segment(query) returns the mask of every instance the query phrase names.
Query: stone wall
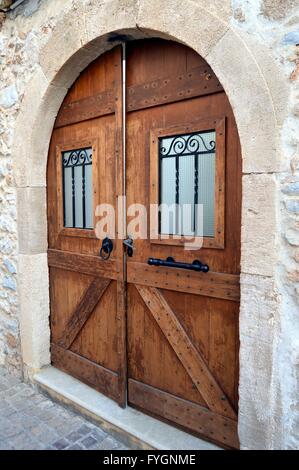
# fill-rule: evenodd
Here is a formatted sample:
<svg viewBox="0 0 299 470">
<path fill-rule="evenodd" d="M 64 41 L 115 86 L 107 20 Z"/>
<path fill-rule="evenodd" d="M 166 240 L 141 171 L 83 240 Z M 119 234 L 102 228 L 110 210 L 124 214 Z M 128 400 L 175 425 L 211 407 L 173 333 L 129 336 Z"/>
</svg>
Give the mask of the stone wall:
<svg viewBox="0 0 299 470">
<path fill-rule="evenodd" d="M 27 0 L 11 12 L 0 16 L 0 117 L 0 362 L 17 374 L 22 374 L 22 364 L 33 368 L 48 363 L 48 350 L 46 317 L 31 322 L 26 320 L 23 330 L 22 349 L 20 338 L 20 310 L 23 302 L 27 309 L 46 309 L 47 297 L 42 301 L 39 296 L 38 266 L 45 266 L 45 257 L 37 238 L 46 230 L 43 179 L 37 163 L 30 190 L 27 164 L 22 149 L 28 146 L 28 134 L 15 135 L 27 105 L 28 121 L 33 128 L 36 123 L 30 121 L 30 107 L 35 108 L 48 82 L 56 73 L 55 82 L 51 86 L 56 88 L 54 108 L 59 106 L 68 85 L 59 75 L 55 54 L 69 59 L 75 42 L 77 49 L 110 27 L 102 22 L 140 29 L 151 26 L 151 15 L 156 12 L 156 29 L 163 31 L 170 18 L 184 30 L 184 42 L 192 44 L 197 41 L 201 44 L 201 52 L 220 77 L 222 66 L 228 70 L 230 59 L 234 54 L 234 69 L 227 72 L 228 82 L 223 81 L 235 113 L 241 139 L 244 165 L 243 190 L 242 251 L 241 343 L 240 414 L 239 432 L 243 448 L 299 448 L 299 317 L 298 312 L 299 286 L 299 128 L 298 81 L 299 73 L 299 0 L 190 0 L 189 11 L 197 6 L 202 9 L 198 17 L 188 18 L 197 28 L 198 39 L 190 36 L 194 28 L 185 28 L 185 19 L 171 0 L 162 8 L 161 0 L 102 0 Z M 76 67 L 71 69 L 74 78 L 95 54 L 94 46 L 86 46 L 85 53 L 90 58 L 77 60 Z M 254 67 L 261 71 L 264 82 L 262 87 L 253 79 L 245 81 Z M 38 362 L 25 359 L 30 356 L 30 342 L 44 354 Z M 239 37 L 249 54 L 223 46 L 234 42 Z M 215 19 L 215 27 L 204 31 L 204 17 L 208 14 Z M 252 111 L 260 108 L 265 118 L 253 125 Z M 40 150 L 48 143 L 42 125 L 38 130 L 41 136 Z M 260 143 L 262 150 L 248 154 L 248 150 Z M 261 92 L 261 87 L 270 95 L 270 103 Z M 274 138 L 271 134 L 272 119 L 277 133 Z M 40 217 L 31 217 L 30 210 L 40 212 Z M 47 290 L 47 279 L 42 280 L 43 289 Z M 48 45 L 51 40 L 56 46 L 54 51 Z M 253 99 L 247 99 L 249 86 Z M 85 14 L 90 8 L 94 15 Z M 30 282 L 24 283 L 26 275 Z M 268 145 L 264 144 L 266 134 Z"/>
<path fill-rule="evenodd" d="M 243 317 L 251 337 L 258 337 L 260 342 L 266 342 L 263 354 L 268 351 L 267 361 L 262 361 L 260 356 L 261 352 L 256 348 L 246 355 L 250 377 L 248 377 L 249 387 L 244 383 L 243 406 L 242 413 L 250 417 L 252 428 L 261 432 L 261 441 L 267 434 L 268 448 L 298 448 L 299 442 L 299 289 L 299 134 L 299 0 L 263 0 L 259 1 L 233 0 L 233 17 L 231 21 L 236 28 L 250 37 L 249 43 L 255 45 L 257 61 L 260 47 L 266 47 L 283 74 L 287 92 L 285 104 L 285 109 L 281 109 L 280 138 L 281 165 L 279 171 L 274 174 L 278 195 L 279 235 L 276 243 L 279 254 L 275 276 L 276 285 L 274 288 L 271 277 L 255 278 L 248 283 L 243 296 L 248 296 L 248 303 L 254 313 L 258 308 L 258 323 L 252 323 L 249 317 Z M 258 388 L 254 377 L 256 373 L 263 373 L 264 389 Z M 274 95 L 281 92 L 272 85 L 271 71 L 269 68 L 269 87 Z M 268 292 L 264 303 L 260 290 L 263 283 L 267 284 L 262 292 Z M 269 367 L 258 370 L 259 362 L 268 363 Z M 265 180 L 262 189 L 266 193 L 268 186 Z M 256 435 L 251 441 L 253 446 L 258 439 Z M 252 185 L 252 192 L 257 189 Z M 268 402 L 268 408 L 263 406 Z M 248 437 L 248 427 L 245 432 Z"/>
<path fill-rule="evenodd" d="M 17 290 L 17 258 L 18 248 L 16 214 L 16 194 L 13 167 L 12 155 L 11 151 L 16 117 L 26 89 L 26 85 L 30 79 L 38 61 L 39 36 L 42 32 L 42 19 L 34 14 L 40 3 L 39 1 L 29 1 L 12 12 L 7 14 L 1 13 L 0 20 L 0 75 L 1 79 L 0 92 L 0 364 L 4 364 L 10 370 L 18 375 L 22 374 L 22 364 L 21 355 L 18 295 Z M 7 6 L 12 2 L 0 2 L 0 8 Z M 22 158 L 22 154 L 17 157 Z"/>
</svg>

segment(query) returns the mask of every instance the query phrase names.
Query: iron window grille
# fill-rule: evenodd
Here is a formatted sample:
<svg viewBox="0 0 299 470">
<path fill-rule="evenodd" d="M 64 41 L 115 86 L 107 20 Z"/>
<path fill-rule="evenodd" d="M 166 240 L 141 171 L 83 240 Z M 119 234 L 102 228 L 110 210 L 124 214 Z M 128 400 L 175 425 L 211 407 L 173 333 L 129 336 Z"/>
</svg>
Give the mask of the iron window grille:
<svg viewBox="0 0 299 470">
<path fill-rule="evenodd" d="M 64 227 L 84 229 L 93 229 L 92 214 L 92 148 L 81 148 L 62 152 L 62 168 L 63 190 L 63 215 Z"/>
<path fill-rule="evenodd" d="M 206 184 L 210 184 L 209 195 L 210 193 L 210 204 L 212 209 L 210 215 L 211 221 L 210 226 L 205 234 L 205 227 L 203 227 L 203 236 L 214 236 L 214 191 L 215 169 L 216 139 L 216 133 L 214 129 L 206 131 L 175 135 L 167 137 L 168 136 L 159 137 L 159 172 L 160 176 L 159 181 L 159 205 L 164 203 L 162 195 L 163 163 L 163 159 L 171 159 L 175 166 L 175 176 L 173 184 L 175 188 L 175 195 L 174 200 L 176 207 L 175 223 L 173 223 L 173 230 L 169 230 L 169 235 L 187 235 L 180 232 L 181 226 L 180 227 L 179 212 L 181 203 L 180 190 L 180 185 L 183 184 L 181 176 L 183 161 L 186 157 L 193 158 L 194 162 L 191 165 L 193 165 L 192 181 L 193 185 L 193 197 L 187 202 L 192 205 L 193 209 L 192 222 L 193 234 L 198 235 L 197 230 L 197 213 L 196 211 L 197 205 L 202 203 L 199 197 L 199 176 L 201 176 L 201 182 L 206 176 Z M 162 234 L 162 214 L 159 210 L 159 233 Z M 199 166 L 203 172 L 204 169 L 203 164 L 211 176 L 199 174 Z M 207 160 L 209 168 L 204 163 L 203 159 Z M 205 219 L 205 212 L 207 212 L 204 207 L 203 219 Z M 205 156 L 211 157 L 208 161 Z M 190 171 L 190 160 L 189 162 L 189 171 Z"/>
</svg>

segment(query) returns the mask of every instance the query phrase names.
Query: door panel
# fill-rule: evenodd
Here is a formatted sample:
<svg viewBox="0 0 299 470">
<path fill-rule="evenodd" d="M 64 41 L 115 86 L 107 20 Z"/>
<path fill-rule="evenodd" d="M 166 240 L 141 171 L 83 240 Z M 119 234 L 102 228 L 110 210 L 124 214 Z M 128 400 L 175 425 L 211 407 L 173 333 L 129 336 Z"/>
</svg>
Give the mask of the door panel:
<svg viewBox="0 0 299 470">
<path fill-rule="evenodd" d="M 238 327 L 239 291 L 240 221 L 241 169 L 238 134 L 230 105 L 221 87 L 215 88 L 216 78 L 197 77 L 197 70 L 207 70 L 207 63 L 183 46 L 167 42 L 144 41 L 138 44 L 129 44 L 127 50 L 127 87 L 128 98 L 127 119 L 126 192 L 128 206 L 134 203 L 144 204 L 149 209 L 153 192 L 159 197 L 158 178 L 162 167 L 158 165 L 160 136 L 195 134 L 216 128 L 216 157 L 224 170 L 219 170 L 216 163 L 215 190 L 215 237 L 204 238 L 203 248 L 195 250 L 184 249 L 184 236 L 178 239 L 158 240 L 153 237 L 152 227 L 147 227 L 148 238 L 134 240 L 134 256 L 127 259 L 128 298 L 127 303 L 128 331 L 128 403 L 226 446 L 237 447 Z M 166 259 L 168 256 L 185 263 L 192 263 L 196 258 L 210 267 L 209 273 L 189 271 L 183 269 L 148 265 L 148 258 Z M 194 74 L 200 83 L 187 94 L 183 92 L 181 81 Z M 175 170 L 174 185 L 179 186 L 179 162 Z M 132 90 L 138 91 L 138 102 L 133 103 Z M 203 82 L 214 83 L 207 91 Z M 171 93 L 165 91 L 171 81 Z M 160 77 L 170 77 L 166 84 Z M 180 148 L 187 148 L 186 139 Z M 199 179 L 197 166 L 194 178 Z M 202 153 L 210 154 L 208 146 Z M 225 193 L 219 198 L 216 191 Z M 157 169 L 153 174 L 153 161 Z M 217 239 L 219 228 L 222 234 Z M 167 148 L 164 153 L 172 154 Z M 211 69 L 207 73 L 213 77 Z"/>
<path fill-rule="evenodd" d="M 155 39 L 131 42 L 126 45 L 126 185 L 124 185 L 122 83 L 122 66 L 121 47 L 116 47 L 96 60 L 83 72 L 69 91 L 57 116 L 49 150 L 48 169 L 48 207 L 51 320 L 51 356 L 54 365 L 88 384 L 124 406 L 128 404 L 185 429 L 228 447 L 238 447 L 237 426 L 238 400 L 238 339 L 241 203 L 241 162 L 239 140 L 233 113 L 222 86 L 208 64 L 193 51 L 180 44 Z M 94 234 L 99 217 L 96 208 L 99 203 L 109 204 L 116 210 L 118 197 L 123 195 L 126 186 L 126 206 L 143 203 L 147 210 L 146 239 L 134 239 L 133 257 L 124 256 L 121 222 L 116 211 L 114 245 L 110 258 L 105 261 L 98 256 L 102 241 Z M 204 217 L 210 224 L 201 249 L 185 249 L 186 238 L 177 223 L 169 239 L 163 239 L 161 215 L 154 211 L 154 225 L 150 219 L 150 204 L 161 201 L 161 168 L 167 169 L 163 184 L 179 205 L 191 197 L 194 211 L 197 203 L 204 203 Z M 209 273 L 148 264 L 149 257 L 164 261 L 169 257 L 189 265 L 196 259 L 209 266 Z M 74 228 L 85 219 L 91 204 L 94 212 L 92 227 Z M 198 232 L 200 216 L 194 212 L 190 216 Z M 127 216 L 128 228 L 133 217 Z"/>
<path fill-rule="evenodd" d="M 204 404 L 202 397 L 182 364 L 176 360 L 176 354 L 168 342 L 165 341 L 164 335 L 161 329 L 157 328 L 157 324 L 153 316 L 147 308 L 137 289 L 133 284 L 128 284 L 128 305 L 130 305 L 130 314 L 128 317 L 128 329 L 129 347 L 128 354 L 130 358 L 129 363 L 128 376 L 133 377 L 138 381 L 142 381 L 156 387 L 162 384 L 164 390 L 180 397 L 189 396 L 192 401 Z M 163 364 L 173 364 L 170 369 L 164 368 Z M 157 368 L 158 362 L 162 362 L 162 366 Z"/>
<path fill-rule="evenodd" d="M 100 299 L 86 323 L 76 338 L 72 346 L 71 350 L 105 367 L 113 370 L 117 370 L 118 361 L 115 352 L 117 352 L 117 345 L 115 333 L 117 329 L 117 302 L 116 281 L 112 281 L 100 279 L 101 283 L 97 287 L 97 293 Z M 103 295 L 101 294 L 104 289 Z"/>
<path fill-rule="evenodd" d="M 82 73 L 67 95 L 57 117 L 49 151 L 48 172 L 49 265 L 50 271 L 51 321 L 51 342 L 52 364 L 80 379 L 124 405 L 126 392 L 125 325 L 124 283 L 123 278 L 123 253 L 121 240 L 114 240 L 114 247 L 109 260 L 105 261 L 98 256 L 102 241 L 95 236 L 96 217 L 94 217 L 92 229 L 73 228 L 75 214 L 84 207 L 80 199 L 90 197 L 94 213 L 98 204 L 109 204 L 115 208 L 117 196 L 122 193 L 122 147 L 120 122 L 122 113 L 121 102 L 121 48 L 116 48 L 98 59 Z M 84 161 L 83 153 L 74 150 L 92 148 L 91 167 L 83 170 Z M 68 179 L 74 170 L 74 177 L 69 188 L 65 187 L 63 155 L 67 155 Z M 64 215 L 66 202 L 71 215 L 66 228 Z M 92 173 L 92 192 L 87 186 L 88 171 Z M 65 190 L 70 201 L 64 200 Z"/>
</svg>

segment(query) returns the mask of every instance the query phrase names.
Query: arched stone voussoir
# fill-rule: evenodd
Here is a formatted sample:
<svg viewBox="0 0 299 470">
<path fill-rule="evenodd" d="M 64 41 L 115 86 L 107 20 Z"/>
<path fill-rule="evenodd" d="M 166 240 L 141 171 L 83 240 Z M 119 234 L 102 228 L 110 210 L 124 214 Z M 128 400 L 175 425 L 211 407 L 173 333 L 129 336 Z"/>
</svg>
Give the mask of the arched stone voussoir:
<svg viewBox="0 0 299 470">
<path fill-rule="evenodd" d="M 241 143 L 243 164 L 243 173 L 270 173 L 279 171 L 281 166 L 281 156 L 278 143 L 279 130 L 276 122 L 275 111 L 270 91 L 266 81 L 251 51 L 239 35 L 230 28 L 205 58 L 218 77 L 226 92 L 233 109 L 239 133 Z"/>
<path fill-rule="evenodd" d="M 74 9 L 70 9 L 62 13 L 60 20 L 56 24 L 48 40 L 41 49 L 39 55 L 39 64 L 44 74 L 50 83 L 60 85 L 64 85 L 58 79 L 61 70 L 64 66 L 74 54 L 81 50 L 83 46 L 88 42 L 87 38 L 85 24 L 85 14 L 83 6 Z"/>
<path fill-rule="evenodd" d="M 137 19 L 140 0 L 110 0 L 103 2 L 99 2 L 96 0 L 92 0 L 85 5 L 85 17 L 86 31 L 88 42 L 107 36 L 107 44 L 111 46 L 112 42 L 109 42 L 109 38 L 113 37 L 114 33 L 119 31 L 124 34 L 130 30 L 134 37 L 138 34 Z M 159 14 L 157 11 L 155 15 Z"/>
<path fill-rule="evenodd" d="M 67 92 L 67 87 L 60 87 L 50 84 L 40 67 L 38 67 L 26 88 L 21 106 L 16 122 L 12 152 L 14 168 L 14 179 L 17 187 L 34 187 L 46 185 L 46 174 L 47 156 L 50 139 L 55 119 L 64 97 Z"/>
<path fill-rule="evenodd" d="M 256 41 L 248 32 L 239 29 L 237 33 L 242 40 L 250 52 L 262 74 L 263 78 L 271 96 L 276 122 L 278 126 L 281 126 L 286 118 L 288 113 L 288 107 L 289 91 L 287 85 L 287 80 L 275 59 L 270 48 L 260 42 Z"/>
<path fill-rule="evenodd" d="M 220 9 L 219 16 L 212 12 L 206 1 L 199 1 L 187 0 L 183 3 L 179 0 L 170 0 L 162 3 L 158 0 L 146 1 L 148 0 L 140 0 L 137 18 L 137 24 L 139 28 L 160 31 L 177 41 L 184 43 L 198 52 L 204 59 L 210 51 L 226 32 L 229 27 L 227 11 Z"/>
<path fill-rule="evenodd" d="M 147 31 L 157 31 L 157 36 L 171 38 L 195 48 L 200 55 L 205 57 L 229 27 L 229 16 L 230 8 L 226 0 L 224 7 L 217 9 L 213 8 L 204 0 L 196 2 L 192 0 L 186 0 L 183 10 L 181 0 L 171 0 L 167 2 L 140 0 L 113 0 L 102 2 L 92 0 L 73 9 L 66 11 L 54 28 L 53 33 L 40 52 L 40 64 L 45 75 L 51 83 L 61 86 L 66 86 L 69 77 L 61 73 L 61 69 L 73 57 L 76 61 L 71 61 L 74 71 L 88 65 L 90 61 L 112 46 L 110 39 L 116 31 L 123 34 L 125 30 L 135 38 L 149 35 Z M 96 52 L 93 44 L 95 40 L 98 48 Z M 86 53 L 81 56 L 80 50 Z M 64 45 L 59 50 L 59 44 Z"/>
<path fill-rule="evenodd" d="M 69 10 L 64 14 L 56 25 L 52 35 L 40 52 L 40 64 L 43 71 L 50 83 L 60 86 L 69 86 L 83 69 L 88 66 L 90 62 L 114 45 L 109 39 L 114 32 L 127 29 L 136 30 L 136 14 L 139 3 L 135 0 L 112 0 L 101 2 L 91 0 L 81 5 L 75 10 Z M 63 46 L 58 50 L 60 44 Z"/>
</svg>

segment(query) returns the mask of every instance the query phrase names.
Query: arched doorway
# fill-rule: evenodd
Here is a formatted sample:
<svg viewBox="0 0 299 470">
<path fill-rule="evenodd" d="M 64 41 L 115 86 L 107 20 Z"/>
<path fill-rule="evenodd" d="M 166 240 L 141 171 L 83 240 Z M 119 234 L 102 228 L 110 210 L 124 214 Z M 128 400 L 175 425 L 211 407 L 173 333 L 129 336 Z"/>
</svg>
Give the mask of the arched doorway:
<svg viewBox="0 0 299 470">
<path fill-rule="evenodd" d="M 56 120 L 50 146 L 47 171 L 52 353 L 53 364 L 82 380 L 125 406 L 129 404 L 223 445 L 237 447 L 239 273 L 240 269 L 241 172 L 240 146 L 233 114 L 226 95 L 212 70 L 202 58 L 189 48 L 169 41 L 145 40 L 128 43 L 126 47 L 126 88 L 122 86 L 122 50 L 119 46 L 100 57 L 83 72 L 67 94 Z M 169 219 L 161 209 L 154 225 L 147 224 L 145 237 L 133 241 L 133 257 L 118 235 L 121 230 L 121 217 L 116 218 L 116 231 L 107 233 L 114 244 L 109 259 L 105 260 L 98 255 L 103 242 L 97 238 L 94 229 L 102 210 L 94 211 L 99 204 L 108 204 L 117 212 L 118 197 L 126 194 L 128 208 L 133 208 L 125 223 L 130 223 L 137 205 L 142 205 L 150 214 L 150 204 L 191 204 L 189 220 L 195 238 L 203 237 L 202 249 L 186 249 L 189 233 L 181 230 L 182 215 L 176 211 Z M 199 216 L 195 209 L 197 204 L 203 208 Z M 132 224 L 126 235 L 134 236 Z M 127 98 L 123 109 L 123 92 Z"/>
</svg>

